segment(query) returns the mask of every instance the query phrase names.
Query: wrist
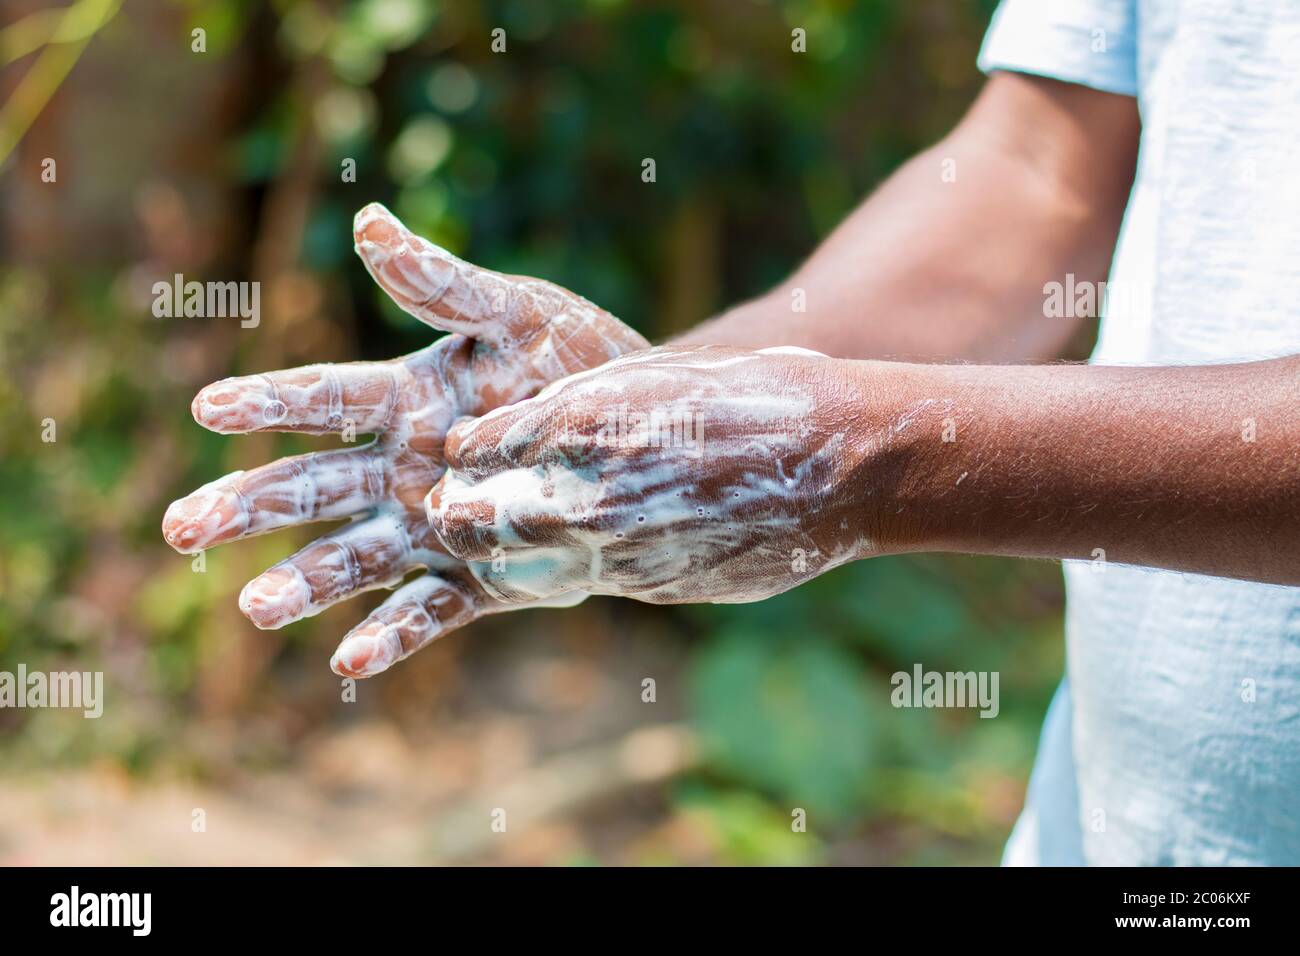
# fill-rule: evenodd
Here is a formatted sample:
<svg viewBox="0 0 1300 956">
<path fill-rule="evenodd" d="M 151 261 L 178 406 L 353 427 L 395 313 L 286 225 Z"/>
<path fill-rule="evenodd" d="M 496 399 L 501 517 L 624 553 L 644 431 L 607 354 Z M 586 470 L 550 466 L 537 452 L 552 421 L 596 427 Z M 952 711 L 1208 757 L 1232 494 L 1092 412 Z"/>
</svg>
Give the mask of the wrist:
<svg viewBox="0 0 1300 956">
<path fill-rule="evenodd" d="M 846 382 L 858 405 L 845 442 L 852 457 L 831 520 L 856 528 L 863 540 L 863 556 L 947 549 L 953 534 L 953 496 L 969 476 L 969 468 L 963 466 L 959 440 L 970 417 L 971 401 L 959 367 L 876 361 L 841 361 L 836 380 Z"/>
</svg>

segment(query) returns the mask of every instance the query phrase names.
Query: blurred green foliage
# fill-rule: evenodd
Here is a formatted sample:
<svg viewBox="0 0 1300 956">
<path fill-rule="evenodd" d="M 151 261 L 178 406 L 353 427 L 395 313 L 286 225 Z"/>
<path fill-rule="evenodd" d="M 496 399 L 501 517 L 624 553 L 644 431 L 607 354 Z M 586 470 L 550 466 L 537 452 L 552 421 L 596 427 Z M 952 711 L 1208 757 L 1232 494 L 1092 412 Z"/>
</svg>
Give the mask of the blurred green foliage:
<svg viewBox="0 0 1300 956">
<path fill-rule="evenodd" d="M 228 470 L 323 444 L 291 437 L 241 443 L 199 431 L 187 414 L 192 391 L 218 376 L 320 360 L 386 357 L 427 344 L 429 332 L 389 304 L 351 255 L 350 217 L 364 202 L 382 200 L 419 232 L 473 261 L 501 271 L 544 276 L 579 291 L 659 339 L 780 281 L 883 176 L 950 128 L 979 86 L 973 57 L 993 4 L 919 0 L 725 2 L 353 0 L 349 2 L 199 0 L 154 9 L 126 4 L 3 172 L 10 210 L 0 298 L 0 665 L 103 667 L 120 705 L 99 721 L 63 721 L 60 714 L 0 712 L 1 758 L 13 766 L 74 766 L 108 758 L 141 773 L 168 764 L 215 776 L 226 760 L 244 766 L 287 764 L 306 725 L 341 719 L 324 659 L 361 609 L 346 606 L 272 636 L 255 634 L 232 607 L 242 581 L 306 539 L 291 532 L 207 555 L 204 574 L 165 548 L 157 528 L 167 501 Z M 621 602 L 610 612 L 681 650 L 682 703 L 705 748 L 705 764 L 668 788 L 670 807 L 714 833 L 713 859 L 749 863 L 993 861 L 1018 806 L 1040 719 L 1061 668 L 1059 581 L 1052 565 L 923 556 L 860 562 L 761 605 L 658 609 Z M 139 283 L 176 272 L 264 279 L 263 326 L 153 319 L 139 297 Z M 1000 671 L 1002 715 L 891 708 L 889 674 L 918 662 L 929 669 Z M 455 638 L 404 666 L 431 675 L 489 653 L 486 639 Z M 27 173 L 59 134 L 78 152 L 64 162 L 69 188 L 42 192 Z M 102 135 L 104 86 L 121 115 L 147 115 L 130 135 Z M 558 617 L 521 615 L 492 627 L 561 628 Z M 808 810 L 808 839 L 790 833 L 791 807 Z M 400 722 L 405 705 L 396 693 L 374 706 Z M 197 59 L 188 48 L 192 29 L 206 30 L 207 53 Z M 233 721 L 219 747 L 204 733 L 214 722 Z M 597 635 L 618 655 L 623 624 Z M 791 53 L 792 29 L 807 30 L 807 54 Z M 437 706 L 419 687 L 405 691 L 427 712 Z M 58 422 L 58 442 L 40 441 L 45 419 Z M 492 52 L 491 30 L 505 29 L 507 52 Z M 656 183 L 641 181 L 644 158 L 656 160 Z M 644 862 L 673 862 L 672 851 L 649 850 Z"/>
</svg>

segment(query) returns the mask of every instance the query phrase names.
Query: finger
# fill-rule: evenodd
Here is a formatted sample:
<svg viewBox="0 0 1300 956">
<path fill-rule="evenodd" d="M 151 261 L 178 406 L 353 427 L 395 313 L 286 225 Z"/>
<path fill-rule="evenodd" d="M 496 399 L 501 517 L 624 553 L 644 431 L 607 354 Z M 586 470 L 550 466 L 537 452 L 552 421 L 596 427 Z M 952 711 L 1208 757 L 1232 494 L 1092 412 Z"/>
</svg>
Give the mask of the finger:
<svg viewBox="0 0 1300 956">
<path fill-rule="evenodd" d="M 426 513 L 432 530 L 449 554 L 464 561 L 485 561 L 529 549 L 545 549 L 549 551 L 585 550 L 582 540 L 596 514 L 594 505 L 601 493 L 600 487 L 568 469 L 531 468 L 501 471 L 479 482 L 468 481 L 454 471 L 447 471 L 426 497 Z"/>
<path fill-rule="evenodd" d="M 439 638 L 485 615 L 515 609 L 492 598 L 468 574 L 430 573 L 400 588 L 360 624 L 345 636 L 331 659 L 331 670 L 343 677 L 365 678 L 380 673 Z M 572 607 L 589 596 L 581 591 L 571 591 L 554 598 L 532 602 L 529 607 Z"/>
<path fill-rule="evenodd" d="M 497 409 L 477 418 L 464 418 L 456 422 L 447 430 L 444 452 L 448 466 L 461 475 L 478 481 L 502 470 L 535 464 L 535 454 L 547 431 L 545 409 L 540 399 L 530 399 Z"/>
<path fill-rule="evenodd" d="M 360 624 L 345 636 L 331 659 L 331 669 L 340 676 L 358 678 L 374 676 L 445 634 L 499 607 L 472 581 L 457 576 L 429 573 L 400 588 Z"/>
<path fill-rule="evenodd" d="M 526 341 L 554 321 L 566 325 L 609 315 L 583 298 L 543 280 L 508 276 L 470 264 L 411 232 L 381 204 L 371 203 L 358 212 L 354 220 L 354 247 L 374 279 L 403 310 L 435 328 L 460 333 L 501 349 Z"/>
<path fill-rule="evenodd" d="M 349 428 L 360 434 L 386 431 L 411 374 L 401 360 L 392 362 L 324 364 L 222 380 L 202 389 L 191 404 L 195 421 L 212 431 L 224 434 L 270 431 L 320 434 L 341 432 Z"/>
<path fill-rule="evenodd" d="M 192 494 L 171 504 L 163 519 L 163 533 L 170 546 L 183 553 L 191 553 L 219 544 L 300 523 L 349 517 L 387 498 L 392 486 L 391 467 L 374 443 L 363 448 L 315 453 L 285 459 L 245 472 L 236 472 L 201 487 Z"/>
<path fill-rule="evenodd" d="M 495 504 L 484 496 L 473 494 L 455 473 L 449 470 L 442 475 L 425 498 L 425 511 L 431 529 L 449 554 L 462 560 L 484 560 L 499 553 L 500 539 L 496 525 L 497 511 Z"/>
<path fill-rule="evenodd" d="M 318 613 L 327 607 L 367 590 L 394 586 L 413 569 L 427 565 L 430 551 L 413 541 L 400 514 L 394 512 L 360 520 L 326 534 L 249 582 L 242 591 L 239 600 L 240 610 L 259 628 L 274 629 Z"/>
<path fill-rule="evenodd" d="M 525 468 L 553 464 L 575 464 L 588 458 L 597 448 L 615 446 L 654 447 L 663 438 L 670 442 L 685 431 L 683 422 L 693 423 L 699 417 L 689 406 L 663 403 L 650 407 L 648 414 L 630 414 L 620 383 L 614 380 L 584 381 L 594 376 L 602 376 L 611 365 L 573 374 L 549 384 L 533 397 L 487 411 L 477 417 L 462 417 L 445 430 L 444 451 L 448 467 L 477 481 L 506 468 Z"/>
</svg>

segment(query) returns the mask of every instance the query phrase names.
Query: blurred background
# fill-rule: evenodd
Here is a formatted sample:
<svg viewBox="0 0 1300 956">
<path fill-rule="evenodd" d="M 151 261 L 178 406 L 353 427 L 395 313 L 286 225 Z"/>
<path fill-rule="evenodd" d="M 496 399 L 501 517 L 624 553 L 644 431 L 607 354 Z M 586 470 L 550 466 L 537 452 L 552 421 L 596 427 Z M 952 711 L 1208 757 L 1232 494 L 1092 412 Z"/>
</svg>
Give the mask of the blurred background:
<svg viewBox="0 0 1300 956">
<path fill-rule="evenodd" d="M 167 503 L 223 473 L 331 443 L 296 436 L 217 437 L 193 424 L 188 403 L 199 386 L 225 376 L 315 362 L 390 357 L 427 345 L 431 331 L 393 308 L 351 252 L 350 217 L 366 201 L 382 200 L 419 233 L 491 269 L 548 277 L 596 301 L 657 340 L 777 283 L 883 176 L 951 128 L 981 83 L 974 61 L 993 0 L 680 0 L 312 0 L 177 2 L 158 0 L 5 0 L 0 52 L 0 670 L 104 670 L 106 706 L 98 721 L 67 710 L 0 710 L 0 863 L 994 864 L 1021 804 L 1040 721 L 1062 666 L 1060 571 L 1052 564 L 927 556 L 861 561 L 762 605 L 660 608 L 600 598 L 572 610 L 499 615 L 440 641 L 344 700 L 327 662 L 339 637 L 381 598 L 376 594 L 276 632 L 256 632 L 235 607 L 241 584 L 315 535 L 288 531 L 208 552 L 204 571 L 166 546 L 158 528 Z M 919 662 L 928 669 L 999 671 L 1002 712 L 892 709 L 889 675 Z M 262 324 L 245 330 L 236 319 L 154 318 L 151 285 L 178 272 L 188 279 L 260 281 Z M 488 814 L 507 807 L 508 833 L 492 833 Z M 642 158 L 657 160 L 657 183 L 641 182 Z M 808 833 L 791 832 L 793 808 L 807 810 Z M 806 29 L 807 53 L 791 53 L 792 29 Z M 495 27 L 505 29 L 507 51 L 490 50 Z M 56 159 L 56 181 L 42 181 L 43 159 Z M 656 680 L 656 701 L 642 701 L 643 679 Z M 57 441 L 41 441 L 44 420 L 55 420 Z"/>
</svg>

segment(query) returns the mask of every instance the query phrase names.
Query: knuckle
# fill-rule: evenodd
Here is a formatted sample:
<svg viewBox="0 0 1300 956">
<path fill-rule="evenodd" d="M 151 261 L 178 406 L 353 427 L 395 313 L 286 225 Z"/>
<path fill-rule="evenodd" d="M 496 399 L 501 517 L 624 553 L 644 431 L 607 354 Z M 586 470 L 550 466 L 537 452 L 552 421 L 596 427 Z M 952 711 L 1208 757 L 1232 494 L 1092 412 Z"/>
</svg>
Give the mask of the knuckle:
<svg viewBox="0 0 1300 956">
<path fill-rule="evenodd" d="M 445 441 L 444 454 L 449 465 L 454 468 L 462 467 L 468 461 L 472 461 L 479 451 L 474 432 L 463 424 L 457 423 L 451 427 L 446 436 Z"/>
<path fill-rule="evenodd" d="M 491 551 L 490 536 L 490 527 L 494 518 L 494 510 L 490 504 L 478 502 L 444 502 L 439 512 L 438 530 L 439 536 L 448 550 L 453 556 L 466 560 L 482 558 Z"/>
</svg>

